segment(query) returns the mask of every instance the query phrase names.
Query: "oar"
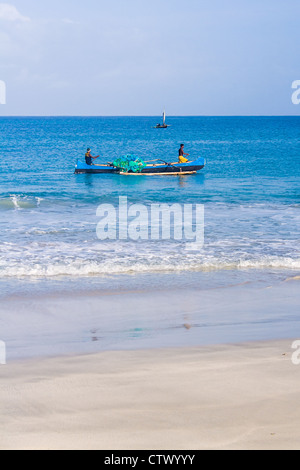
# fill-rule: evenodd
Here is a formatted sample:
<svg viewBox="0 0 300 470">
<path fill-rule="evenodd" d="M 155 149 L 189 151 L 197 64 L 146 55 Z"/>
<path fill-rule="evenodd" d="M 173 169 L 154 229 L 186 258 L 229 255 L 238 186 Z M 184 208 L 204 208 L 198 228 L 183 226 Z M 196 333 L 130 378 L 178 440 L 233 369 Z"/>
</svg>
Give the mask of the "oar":
<svg viewBox="0 0 300 470">
<path fill-rule="evenodd" d="M 166 161 L 160 160 L 156 160 L 164 163 L 168 166 L 170 166 L 176 169 L 177 170 L 181 170 L 181 168 L 179 167 L 175 167 L 177 166 L 170 164 L 172 163 L 167 163 Z"/>
<path fill-rule="evenodd" d="M 112 162 L 106 162 L 106 164 L 102 164 L 104 166 L 109 166 L 113 167 L 114 166 Z M 92 157 L 94 158 L 94 161 L 102 157 L 100 155 L 96 157 Z M 101 163 L 100 165 L 95 164 L 97 165 L 95 166 L 101 166 Z"/>
</svg>

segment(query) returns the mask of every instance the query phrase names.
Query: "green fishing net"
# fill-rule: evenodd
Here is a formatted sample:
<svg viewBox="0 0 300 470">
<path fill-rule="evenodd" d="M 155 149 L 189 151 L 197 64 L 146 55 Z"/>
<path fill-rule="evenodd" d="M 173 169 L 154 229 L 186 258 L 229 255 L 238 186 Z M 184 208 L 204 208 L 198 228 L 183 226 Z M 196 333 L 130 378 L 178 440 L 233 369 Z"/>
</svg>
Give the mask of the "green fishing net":
<svg viewBox="0 0 300 470">
<path fill-rule="evenodd" d="M 138 173 L 142 171 L 146 166 L 146 165 L 143 160 L 138 157 L 134 155 L 129 154 L 115 160 L 113 163 L 114 167 L 124 172 L 131 172 Z"/>
</svg>

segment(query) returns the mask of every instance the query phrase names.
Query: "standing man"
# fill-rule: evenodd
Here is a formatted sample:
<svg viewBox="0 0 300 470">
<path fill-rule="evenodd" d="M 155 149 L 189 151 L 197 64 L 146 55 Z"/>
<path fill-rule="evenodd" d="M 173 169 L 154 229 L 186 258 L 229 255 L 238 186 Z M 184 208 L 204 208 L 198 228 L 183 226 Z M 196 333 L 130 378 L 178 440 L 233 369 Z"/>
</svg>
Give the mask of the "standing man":
<svg viewBox="0 0 300 470">
<path fill-rule="evenodd" d="M 181 144 L 179 151 L 179 163 L 187 163 L 188 161 L 187 157 L 186 159 L 185 156 L 187 156 L 188 158 L 189 154 L 185 153 L 184 150 L 184 144 Z"/>
<path fill-rule="evenodd" d="M 92 161 L 98 158 L 99 158 L 99 154 L 97 157 L 93 157 L 91 154 L 91 150 L 89 147 L 87 150 L 87 154 L 86 152 L 85 157 L 86 164 L 90 166 L 92 165 Z"/>
</svg>

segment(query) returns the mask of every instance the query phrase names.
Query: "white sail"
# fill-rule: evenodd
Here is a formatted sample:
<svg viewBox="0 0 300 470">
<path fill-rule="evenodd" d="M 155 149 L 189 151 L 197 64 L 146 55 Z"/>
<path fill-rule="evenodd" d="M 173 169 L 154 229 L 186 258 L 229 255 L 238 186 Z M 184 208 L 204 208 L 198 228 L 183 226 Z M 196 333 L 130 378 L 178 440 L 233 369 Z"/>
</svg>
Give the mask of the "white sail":
<svg viewBox="0 0 300 470">
<path fill-rule="evenodd" d="M 166 114 L 164 110 L 163 115 L 163 125 L 165 125 L 166 119 Z"/>
</svg>

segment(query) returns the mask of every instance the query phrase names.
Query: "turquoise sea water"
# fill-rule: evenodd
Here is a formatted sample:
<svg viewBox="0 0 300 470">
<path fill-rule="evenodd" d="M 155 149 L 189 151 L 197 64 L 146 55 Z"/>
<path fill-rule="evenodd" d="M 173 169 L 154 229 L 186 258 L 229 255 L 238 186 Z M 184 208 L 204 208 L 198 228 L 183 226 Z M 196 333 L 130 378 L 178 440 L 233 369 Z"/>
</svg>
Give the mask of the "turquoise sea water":
<svg viewBox="0 0 300 470">
<path fill-rule="evenodd" d="M 168 130 L 156 130 L 151 127 L 159 121 L 156 117 L 119 118 L 0 118 L 0 281 L 1 295 L 42 291 L 87 290 L 105 288 L 164 287 L 179 281 L 182 286 L 205 288 L 230 285 L 248 281 L 267 283 L 271 280 L 282 280 L 300 273 L 299 235 L 300 223 L 300 117 L 250 118 L 170 117 Z M 96 235 L 96 211 L 99 204 L 106 203 L 117 205 L 119 196 L 127 196 L 129 204 L 176 203 L 205 204 L 205 246 L 200 251 L 187 252 L 184 242 L 168 241 L 99 241 Z M 207 160 L 207 167 L 198 174 L 184 177 L 123 177 L 119 175 L 73 175 L 76 159 L 83 156 L 88 145 L 95 156 L 100 152 L 106 162 L 127 153 L 133 153 L 144 159 L 158 158 L 176 161 L 180 143 L 184 143 L 192 159 L 203 155 Z"/>
</svg>

